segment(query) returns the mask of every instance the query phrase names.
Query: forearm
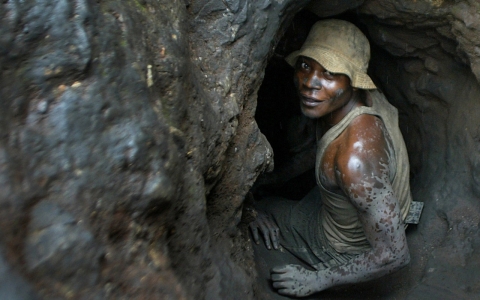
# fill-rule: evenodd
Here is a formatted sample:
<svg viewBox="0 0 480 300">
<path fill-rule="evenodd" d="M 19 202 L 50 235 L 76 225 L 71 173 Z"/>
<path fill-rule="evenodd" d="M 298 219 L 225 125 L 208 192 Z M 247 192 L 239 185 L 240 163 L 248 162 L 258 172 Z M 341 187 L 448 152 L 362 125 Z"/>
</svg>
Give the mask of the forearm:
<svg viewBox="0 0 480 300">
<path fill-rule="evenodd" d="M 406 265 L 410 260 L 408 249 L 396 255 L 391 253 L 385 255 L 376 253 L 374 249 L 360 254 L 352 259 L 346 264 L 317 271 L 317 276 L 318 280 L 321 285 L 321 290 L 323 290 L 340 285 L 363 282 L 378 278 L 396 271 Z"/>
<path fill-rule="evenodd" d="M 301 297 L 325 290 L 332 287 L 346 284 L 362 282 L 377 278 L 395 271 L 405 265 L 409 260 L 408 249 L 403 249 L 402 255 L 395 257 L 390 257 L 383 255 L 389 253 L 377 253 L 372 250 L 357 256 L 344 265 L 324 269 L 316 271 L 310 271 L 298 265 L 289 265 L 278 267 L 272 269 L 272 275 L 273 287 L 277 289 L 280 294 Z M 378 257 L 385 257 L 379 261 Z"/>
</svg>

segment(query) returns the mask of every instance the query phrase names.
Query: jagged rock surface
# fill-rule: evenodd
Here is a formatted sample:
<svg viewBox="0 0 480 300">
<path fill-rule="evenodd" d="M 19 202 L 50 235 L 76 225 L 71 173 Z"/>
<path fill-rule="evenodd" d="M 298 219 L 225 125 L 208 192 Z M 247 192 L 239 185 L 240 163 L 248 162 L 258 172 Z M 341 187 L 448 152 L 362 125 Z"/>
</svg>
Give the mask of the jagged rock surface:
<svg viewBox="0 0 480 300">
<path fill-rule="evenodd" d="M 244 196 L 258 174 L 270 166 L 272 152 L 253 119 L 256 95 L 268 54 L 272 51 L 282 23 L 294 14 L 306 1 L 280 3 L 275 1 L 90 1 L 86 0 L 24 1 L 13 0 L 0 3 L 0 106 L 0 214 L 2 251 L 1 296 L 12 295 L 8 282 L 23 288 L 25 297 L 105 299 L 110 298 L 191 298 L 200 299 L 253 298 L 254 271 L 247 247 L 238 230 Z"/>
</svg>

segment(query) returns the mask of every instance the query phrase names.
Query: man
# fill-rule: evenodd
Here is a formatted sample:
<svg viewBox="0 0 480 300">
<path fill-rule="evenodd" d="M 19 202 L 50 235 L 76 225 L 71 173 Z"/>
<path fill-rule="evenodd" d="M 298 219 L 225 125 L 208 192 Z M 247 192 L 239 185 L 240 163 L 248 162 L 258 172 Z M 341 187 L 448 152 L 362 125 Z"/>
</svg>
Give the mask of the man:
<svg viewBox="0 0 480 300">
<path fill-rule="evenodd" d="M 398 127 L 398 117 L 396 109 L 387 102 L 366 73 L 370 56 L 370 47 L 367 39 L 352 23 L 339 20 L 326 20 L 315 23 L 302 47 L 287 57 L 287 62 L 295 68 L 294 82 L 298 92 L 302 113 L 308 117 L 317 119 L 316 179 L 318 187 L 298 202 L 281 199 L 262 199 L 257 207 L 258 213 L 256 220 L 250 224 L 254 241 L 259 244 L 259 228 L 268 249 L 285 249 L 306 264 L 311 270 L 298 265 L 273 266 L 271 277 L 274 288 L 282 295 L 302 297 L 339 285 L 367 281 L 393 272 L 408 264 L 410 257 L 405 235 L 404 221 L 412 201 L 409 184 L 409 165 L 405 145 Z"/>
</svg>

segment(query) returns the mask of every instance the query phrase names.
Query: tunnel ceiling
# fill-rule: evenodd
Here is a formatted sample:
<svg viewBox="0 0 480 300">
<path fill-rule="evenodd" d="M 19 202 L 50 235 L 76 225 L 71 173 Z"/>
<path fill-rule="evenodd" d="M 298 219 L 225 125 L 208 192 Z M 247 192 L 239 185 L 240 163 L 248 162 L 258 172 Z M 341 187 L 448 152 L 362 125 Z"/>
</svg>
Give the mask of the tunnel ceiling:
<svg viewBox="0 0 480 300">
<path fill-rule="evenodd" d="M 258 299 L 251 248 L 244 227 L 250 216 L 242 211 L 245 196 L 259 174 L 272 169 L 274 152 L 254 120 L 258 94 L 268 62 L 284 45 L 278 43 L 296 14 L 310 2 L 289 0 L 107 1 L 70 0 L 36 1 L 6 0 L 0 6 L 0 299 L 76 298 Z M 426 202 L 420 225 L 409 230 L 408 237 L 412 260 L 408 267 L 388 277 L 357 287 L 342 288 L 334 292 L 386 298 L 469 298 L 480 293 L 478 271 L 480 264 L 480 118 L 479 84 L 480 72 L 480 4 L 475 0 L 394 0 L 317 0 L 318 18 L 337 16 L 353 18 L 370 38 L 373 50 L 370 74 L 400 113 L 400 125 L 408 147 L 413 170 L 412 185 L 415 200 Z"/>
</svg>

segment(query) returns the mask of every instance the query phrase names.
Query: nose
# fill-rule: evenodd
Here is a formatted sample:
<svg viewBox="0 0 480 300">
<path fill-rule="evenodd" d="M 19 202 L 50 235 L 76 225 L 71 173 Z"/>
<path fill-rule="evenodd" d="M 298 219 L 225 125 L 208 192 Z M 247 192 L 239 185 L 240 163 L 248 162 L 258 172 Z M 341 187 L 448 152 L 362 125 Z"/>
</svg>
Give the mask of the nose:
<svg viewBox="0 0 480 300">
<path fill-rule="evenodd" d="M 322 79 L 318 76 L 317 72 L 311 72 L 311 73 L 307 75 L 304 79 L 304 82 L 303 82 L 306 87 L 310 89 L 318 89 L 318 90 L 322 89 L 323 86 L 321 80 Z"/>
</svg>

